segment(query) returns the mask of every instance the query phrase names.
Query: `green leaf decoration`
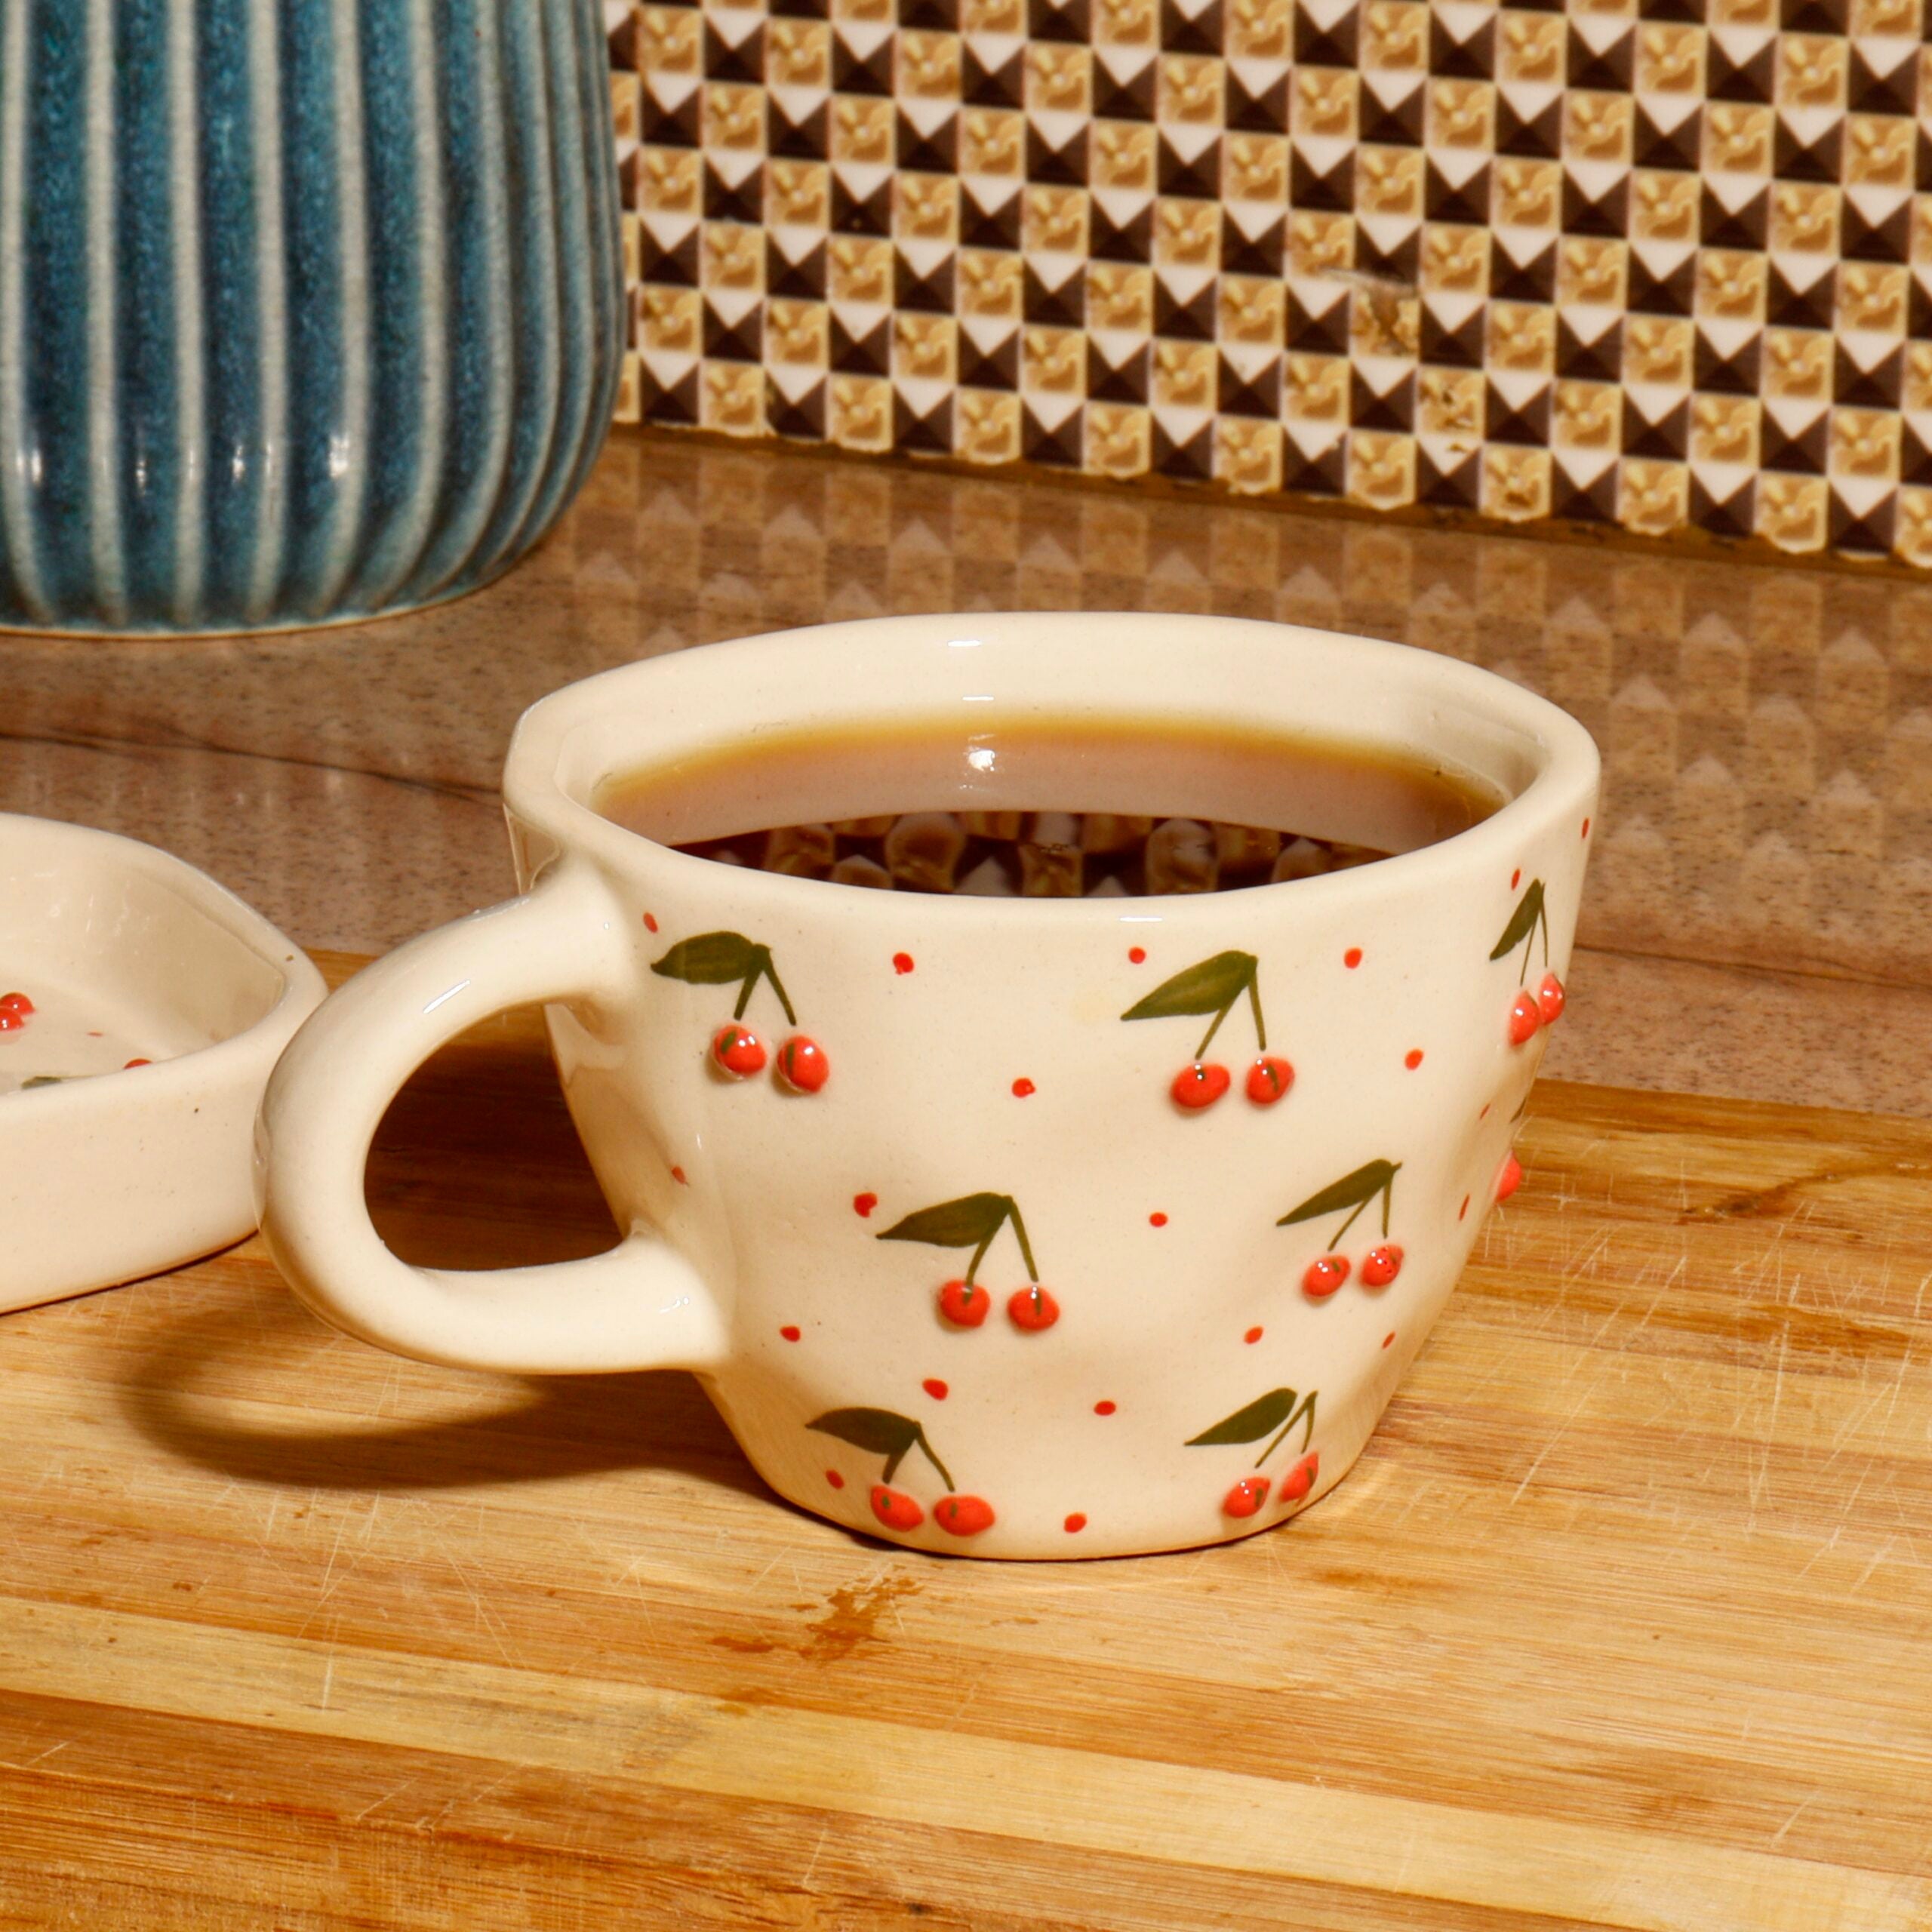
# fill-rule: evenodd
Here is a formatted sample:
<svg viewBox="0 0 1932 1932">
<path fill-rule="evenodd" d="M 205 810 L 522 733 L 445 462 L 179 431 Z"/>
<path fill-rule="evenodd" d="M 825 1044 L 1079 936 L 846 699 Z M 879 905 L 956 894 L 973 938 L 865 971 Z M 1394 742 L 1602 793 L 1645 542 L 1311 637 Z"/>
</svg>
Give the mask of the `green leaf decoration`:
<svg viewBox="0 0 1932 1932">
<path fill-rule="evenodd" d="M 1299 1420 L 1303 1424 L 1303 1447 L 1305 1452 L 1312 1439 L 1318 1392 L 1312 1390 L 1299 1401 L 1295 1391 L 1282 1387 L 1270 1392 L 1189 1441 L 1186 1447 L 1251 1444 L 1267 1435 L 1269 1438 L 1252 1466 L 1257 1469 L 1263 1467 Z"/>
<path fill-rule="evenodd" d="M 906 1454 L 918 1445 L 950 1490 L 953 1485 L 949 1475 L 927 1442 L 921 1425 L 915 1419 L 879 1408 L 854 1407 L 829 1411 L 806 1425 L 809 1429 L 834 1436 L 868 1454 L 886 1457 L 881 1479 L 889 1484 Z"/>
<path fill-rule="evenodd" d="M 651 966 L 654 974 L 693 984 L 727 984 L 743 980 L 759 964 L 764 950 L 737 932 L 718 931 L 697 936 L 674 945 Z"/>
<path fill-rule="evenodd" d="M 988 1244 L 1014 1208 L 1011 1196 L 992 1192 L 978 1192 L 913 1212 L 876 1236 L 879 1240 L 911 1241 L 946 1247 L 977 1247 Z"/>
<path fill-rule="evenodd" d="M 885 1457 L 881 1479 L 889 1484 L 903 1458 L 912 1447 L 923 1440 L 923 1429 L 915 1420 L 885 1410 L 861 1407 L 839 1409 L 828 1412 L 807 1425 L 809 1429 L 838 1438 L 864 1452 Z"/>
<path fill-rule="evenodd" d="M 1279 1387 L 1268 1392 L 1197 1436 L 1189 1439 L 1185 1446 L 1209 1446 L 1252 1443 L 1279 1429 L 1294 1411 L 1298 1400 L 1296 1390 Z"/>
<path fill-rule="evenodd" d="M 1286 1226 L 1316 1218 L 1347 1208 L 1358 1208 L 1390 1186 L 1401 1164 L 1374 1159 L 1311 1196 L 1279 1219 L 1276 1226 Z"/>
<path fill-rule="evenodd" d="M 46 1087 L 63 1083 L 67 1076 L 51 1076 L 44 1075 L 29 1077 L 22 1082 L 21 1091 Z"/>
<path fill-rule="evenodd" d="M 1525 890 L 1509 921 L 1489 956 L 1493 961 L 1504 958 L 1530 937 L 1544 914 L 1545 891 L 1543 880 L 1534 879 Z"/>
<path fill-rule="evenodd" d="M 1223 1013 L 1254 983 L 1259 965 L 1255 955 L 1232 949 L 1202 961 L 1167 980 L 1120 1016 L 1124 1021 Z"/>
<path fill-rule="evenodd" d="M 921 1426 L 915 1419 L 878 1408 L 857 1407 L 838 1409 L 823 1414 L 806 1425 L 811 1430 L 832 1435 L 866 1452 L 881 1455 L 902 1454 L 920 1436 Z"/>
</svg>

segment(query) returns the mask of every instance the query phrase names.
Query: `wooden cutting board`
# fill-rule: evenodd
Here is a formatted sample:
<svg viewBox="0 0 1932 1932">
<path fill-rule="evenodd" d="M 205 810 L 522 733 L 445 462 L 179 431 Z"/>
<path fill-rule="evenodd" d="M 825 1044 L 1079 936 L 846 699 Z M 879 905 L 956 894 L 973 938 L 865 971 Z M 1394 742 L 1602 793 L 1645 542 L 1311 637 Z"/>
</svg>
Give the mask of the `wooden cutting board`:
<svg viewBox="0 0 1932 1932">
<path fill-rule="evenodd" d="M 1063 1927 L 1540 1932 L 1602 1926 L 1695 1932 L 1925 1932 L 1932 1915 L 1932 1130 L 1878 1118 L 1545 1085 L 1521 1143 L 1528 1170 L 1359 1467 L 1331 1497 L 1284 1529 L 1214 1551 L 1084 1565 L 1004 1567 L 906 1554 L 800 1515 L 765 1493 L 689 1378 L 663 1374 L 541 1383 L 417 1367 L 333 1334 L 295 1306 L 255 1243 L 172 1276 L 0 1321 L 0 1926 L 176 1928 Z M 386 1231 L 412 1257 L 461 1265 L 590 1252 L 610 1237 L 531 1023 L 510 1017 L 438 1059 L 397 1106 L 371 1169 Z"/>
</svg>

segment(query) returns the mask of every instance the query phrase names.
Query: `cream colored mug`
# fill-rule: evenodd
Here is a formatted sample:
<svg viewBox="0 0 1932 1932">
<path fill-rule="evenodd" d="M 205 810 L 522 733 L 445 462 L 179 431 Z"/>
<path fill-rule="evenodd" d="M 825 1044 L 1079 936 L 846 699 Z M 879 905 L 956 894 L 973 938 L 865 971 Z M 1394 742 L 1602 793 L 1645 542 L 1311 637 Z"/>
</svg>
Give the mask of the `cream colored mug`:
<svg viewBox="0 0 1932 1932">
<path fill-rule="evenodd" d="M 681 1367 L 696 1372 L 754 1466 L 783 1497 L 851 1527 L 930 1551 L 1025 1558 L 1114 1555 L 1207 1544 L 1268 1528 L 1315 1501 L 1353 1463 L 1447 1297 L 1493 1200 L 1514 1183 L 1511 1138 L 1562 992 L 1595 806 L 1599 761 L 1584 729 L 1552 705 L 1479 669 L 1406 647 L 1265 623 L 1163 614 L 979 614 L 888 618 L 712 646 L 621 668 L 553 694 L 525 715 L 509 752 L 503 789 L 522 897 L 421 937 L 361 974 L 306 1023 L 270 1084 L 257 1137 L 264 1233 L 288 1279 L 318 1313 L 376 1345 L 437 1362 L 535 1373 Z M 962 736 L 1071 715 L 1253 734 L 1257 728 L 1436 762 L 1502 796 L 1493 816 L 1436 844 L 1331 875 L 1216 894 L 1066 900 L 915 896 L 730 867 L 651 843 L 592 809 L 606 780 L 786 731 L 957 718 Z M 392 1256 L 370 1224 L 362 1180 L 374 1131 L 411 1071 L 451 1036 L 507 1006 L 542 1001 L 571 1114 L 624 1238 L 600 1257 L 491 1273 L 417 1269 Z M 903 808 L 887 777 L 852 770 L 849 816 Z M 1308 823 L 1297 829 L 1372 844 L 1361 826 Z M 1126 812 L 1163 803 L 1097 796 L 1069 804 Z"/>
</svg>

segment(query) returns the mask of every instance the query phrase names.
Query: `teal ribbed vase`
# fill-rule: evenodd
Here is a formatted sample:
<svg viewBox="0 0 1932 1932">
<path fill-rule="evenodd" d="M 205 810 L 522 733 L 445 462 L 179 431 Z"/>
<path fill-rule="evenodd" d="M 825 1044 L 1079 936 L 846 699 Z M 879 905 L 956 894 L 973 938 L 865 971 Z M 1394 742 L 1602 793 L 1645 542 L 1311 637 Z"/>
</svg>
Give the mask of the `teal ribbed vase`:
<svg viewBox="0 0 1932 1932">
<path fill-rule="evenodd" d="M 0 626 L 77 632 L 211 632 L 301 626 L 388 613 L 464 592 L 508 568 L 545 533 L 578 489 L 606 432 L 620 365 L 623 285 L 602 0 L 0 0 Z"/>
</svg>

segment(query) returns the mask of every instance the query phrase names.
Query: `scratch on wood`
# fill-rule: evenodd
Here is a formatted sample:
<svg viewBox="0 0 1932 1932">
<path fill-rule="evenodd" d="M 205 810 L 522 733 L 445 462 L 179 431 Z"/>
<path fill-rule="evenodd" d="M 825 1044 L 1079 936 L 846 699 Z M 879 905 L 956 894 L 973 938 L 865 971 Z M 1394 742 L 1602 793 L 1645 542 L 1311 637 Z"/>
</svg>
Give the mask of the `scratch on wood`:
<svg viewBox="0 0 1932 1932">
<path fill-rule="evenodd" d="M 349 1820 L 352 1824 L 360 1824 L 377 1810 L 386 1804 L 420 1780 L 417 1777 L 411 1777 L 373 1801 Z"/>
<path fill-rule="evenodd" d="M 812 1854 L 798 1881 L 800 1890 L 809 1892 L 814 1874 L 832 1829 L 831 1822 L 828 1820 L 823 1826 Z"/>
<path fill-rule="evenodd" d="M 1544 1461 L 1567 1432 L 1590 1398 L 1587 1389 L 1547 1438 L 1510 1497 L 1510 1504 L 1512 1507 L 1521 1498 Z"/>
<path fill-rule="evenodd" d="M 1846 1593 L 1847 1598 L 1857 1595 L 1874 1572 L 1886 1558 L 1897 1543 L 1897 1534 L 1887 1534 L 1884 1542 L 1874 1554 Z"/>
<path fill-rule="evenodd" d="M 1770 1841 L 1773 1847 L 1781 1844 L 1799 1817 L 1817 1801 L 1818 1794 L 1814 1792 L 1803 1799 L 1786 1818 Z"/>
</svg>

